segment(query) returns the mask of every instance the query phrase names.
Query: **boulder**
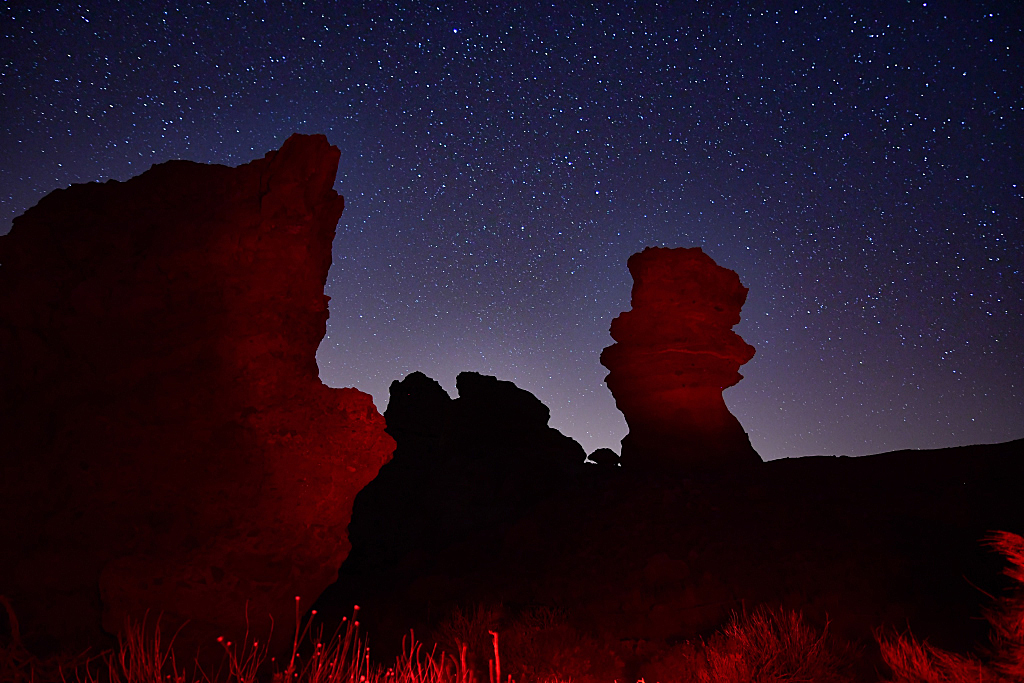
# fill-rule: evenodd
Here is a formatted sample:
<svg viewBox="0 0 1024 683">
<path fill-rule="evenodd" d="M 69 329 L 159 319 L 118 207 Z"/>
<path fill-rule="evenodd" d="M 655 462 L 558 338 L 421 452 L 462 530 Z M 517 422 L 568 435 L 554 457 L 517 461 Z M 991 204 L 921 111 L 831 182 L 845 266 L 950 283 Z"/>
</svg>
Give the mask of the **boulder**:
<svg viewBox="0 0 1024 683">
<path fill-rule="evenodd" d="M 761 462 L 742 427 L 726 406 L 721 392 L 743 378 L 737 370 L 756 353 L 731 328 L 740 321 L 740 311 L 748 292 L 735 272 L 719 266 L 699 248 L 686 249 L 648 248 L 627 260 L 634 282 L 630 309 L 613 320 L 610 333 L 616 343 L 603 350 L 601 361 L 610 371 L 605 380 L 630 428 L 622 443 L 623 467 L 691 470 L 722 468 Z"/>
<path fill-rule="evenodd" d="M 276 622 L 274 647 L 288 640 L 297 594 L 309 604 L 332 582 L 349 549 L 347 529 L 354 497 L 390 457 L 394 444 L 370 396 L 354 389 L 330 389 L 320 381 L 315 357 L 328 317 L 328 297 L 323 294 L 343 199 L 333 189 L 340 152 L 322 136 L 294 135 L 277 151 L 237 168 L 180 161 L 165 162 L 126 182 L 91 183 L 54 191 L 16 220 L 10 233 L 0 239 L 0 431 L 4 435 L 0 463 L 0 591 L 11 599 L 27 643 L 41 651 L 94 645 L 123 627 L 125 618 L 160 617 L 168 629 L 189 621 L 177 640 L 181 657 L 200 642 L 216 649 L 216 636 L 238 640 L 248 628 L 262 640 Z"/>
</svg>

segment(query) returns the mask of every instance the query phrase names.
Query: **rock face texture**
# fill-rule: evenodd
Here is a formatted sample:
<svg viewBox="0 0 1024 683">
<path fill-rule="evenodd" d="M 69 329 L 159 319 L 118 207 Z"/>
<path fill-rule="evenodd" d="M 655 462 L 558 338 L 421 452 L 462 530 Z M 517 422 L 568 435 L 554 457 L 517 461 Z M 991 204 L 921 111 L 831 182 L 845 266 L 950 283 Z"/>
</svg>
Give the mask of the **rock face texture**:
<svg viewBox="0 0 1024 683">
<path fill-rule="evenodd" d="M 735 272 L 719 266 L 699 248 L 685 249 L 649 248 L 630 257 L 627 264 L 634 281 L 630 310 L 612 320 L 611 335 L 617 342 L 603 351 L 601 361 L 610 371 L 605 380 L 631 431 L 622 441 L 623 467 L 673 469 L 718 468 L 760 462 L 743 428 L 725 405 L 722 392 L 742 379 L 737 369 L 753 357 L 755 350 L 732 331 L 748 292 Z"/>
<path fill-rule="evenodd" d="M 348 614 L 354 602 L 362 607 L 361 618 L 373 634 L 398 635 L 391 643 L 374 635 L 376 648 L 400 645 L 402 634 L 422 623 L 428 611 L 436 616 L 444 605 L 471 604 L 473 588 L 458 580 L 447 580 L 470 571 L 492 574 L 506 531 L 540 502 L 569 488 L 572 481 L 594 465 L 585 464 L 586 453 L 577 442 L 548 426 L 549 409 L 534 396 L 510 382 L 472 372 L 459 373 L 457 381 L 458 398 L 452 399 L 436 381 L 417 371 L 391 385 L 389 403 L 385 413 L 387 429 L 397 442 L 394 457 L 356 498 L 349 532 L 353 547 L 340 572 L 338 584 L 326 592 L 317 607 L 320 613 Z"/>
<path fill-rule="evenodd" d="M 325 331 L 329 300 L 323 293 L 343 199 L 332 189 L 340 153 L 321 136 L 294 135 L 279 150 L 237 168 L 171 160 L 125 182 L 91 183 L 53 192 L 19 218 L 0 242 L 0 501 L 0 592 L 12 599 L 26 642 L 40 650 L 90 645 L 148 611 L 170 629 L 190 619 L 178 639 L 186 660 L 190 644 L 216 650 L 216 636 L 239 639 L 245 631 L 247 610 L 251 632 L 264 637 L 274 616 L 276 643 L 287 641 L 297 594 L 309 605 L 331 582 L 349 550 L 347 527 L 354 497 L 390 457 L 395 446 L 369 396 L 354 389 L 331 389 L 320 383 L 315 353 Z"/>
</svg>

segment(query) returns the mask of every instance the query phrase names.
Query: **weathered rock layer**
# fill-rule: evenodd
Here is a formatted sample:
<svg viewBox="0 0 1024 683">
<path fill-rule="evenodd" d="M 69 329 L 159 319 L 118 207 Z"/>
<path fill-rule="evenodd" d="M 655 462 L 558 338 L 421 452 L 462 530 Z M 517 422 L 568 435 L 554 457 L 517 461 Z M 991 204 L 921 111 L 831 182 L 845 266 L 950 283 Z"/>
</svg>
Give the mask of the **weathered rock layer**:
<svg viewBox="0 0 1024 683">
<path fill-rule="evenodd" d="M 55 191 L 19 218 L 0 244 L 0 431 L 4 435 L 0 463 L 0 592 L 11 598 L 29 643 L 68 647 L 95 643 L 106 632 L 119 630 L 125 616 L 162 613 L 165 626 L 191 620 L 178 641 L 186 645 L 244 634 L 246 610 L 253 633 L 266 634 L 273 614 L 278 640 L 286 640 L 296 594 L 311 601 L 332 582 L 349 549 L 346 529 L 354 496 L 390 457 L 394 444 L 369 396 L 354 389 L 331 389 L 320 383 L 315 353 L 325 331 L 328 297 L 322 294 L 343 199 L 332 189 L 340 153 L 321 136 L 295 136 L 265 158 L 234 168 L 181 161 L 163 163 L 126 182 L 89 183 Z"/>
<path fill-rule="evenodd" d="M 613 320 L 610 333 L 617 342 L 603 351 L 600 361 L 611 371 L 605 379 L 631 431 L 622 441 L 623 466 L 650 468 L 717 468 L 761 461 L 741 426 L 725 405 L 722 392 L 742 379 L 737 369 L 753 357 L 755 350 L 732 331 L 748 292 L 735 272 L 719 266 L 699 248 L 686 249 L 649 248 L 630 257 L 627 265 L 633 277 L 631 308 Z"/>
</svg>

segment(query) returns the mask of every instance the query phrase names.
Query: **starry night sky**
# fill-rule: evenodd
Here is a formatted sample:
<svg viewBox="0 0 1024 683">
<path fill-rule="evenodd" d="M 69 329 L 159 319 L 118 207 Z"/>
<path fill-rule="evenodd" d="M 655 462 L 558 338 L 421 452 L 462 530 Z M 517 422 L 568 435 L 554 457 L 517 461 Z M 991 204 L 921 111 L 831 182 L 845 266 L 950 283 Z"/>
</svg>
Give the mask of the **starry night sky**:
<svg viewBox="0 0 1024 683">
<path fill-rule="evenodd" d="M 587 448 L 614 447 L 626 431 L 597 361 L 613 317 L 629 307 L 628 255 L 647 246 L 700 246 L 720 264 L 737 271 L 750 292 L 738 331 L 758 352 L 725 398 L 765 459 L 805 454 L 851 454 L 1001 441 L 1024 436 L 1024 250 L 1021 221 L 1024 204 L 1024 11 L 1020 2 L 728 3 L 307 3 L 56 3 L 0 1 L 0 233 L 48 191 L 74 183 L 128 178 L 172 157 L 236 166 L 278 147 L 291 132 L 324 133 L 343 152 L 336 188 L 346 197 L 327 292 L 332 298 L 328 334 L 317 356 L 325 383 L 367 390 L 383 411 L 390 381 L 420 369 L 453 391 L 460 370 L 475 370 L 517 382 L 551 407 L 553 425 Z"/>
</svg>

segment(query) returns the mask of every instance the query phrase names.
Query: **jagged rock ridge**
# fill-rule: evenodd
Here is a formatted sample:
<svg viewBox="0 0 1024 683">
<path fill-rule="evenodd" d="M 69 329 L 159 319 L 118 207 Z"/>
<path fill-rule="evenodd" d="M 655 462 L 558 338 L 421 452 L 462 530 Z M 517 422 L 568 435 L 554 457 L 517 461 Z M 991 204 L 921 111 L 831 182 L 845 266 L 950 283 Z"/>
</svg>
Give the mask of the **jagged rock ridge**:
<svg viewBox="0 0 1024 683">
<path fill-rule="evenodd" d="M 548 426 L 549 409 L 534 396 L 512 383 L 470 371 L 457 375 L 458 398 L 452 399 L 436 381 L 417 371 L 390 386 L 390 399 L 385 414 L 387 428 L 398 444 L 393 458 L 356 498 L 349 532 L 354 548 L 339 573 L 339 582 L 324 595 L 318 607 L 321 613 L 345 614 L 354 602 L 363 606 L 362 618 L 373 633 L 401 634 L 420 623 L 423 607 L 432 601 L 434 611 L 471 599 L 471 589 L 457 580 L 447 580 L 470 571 L 486 572 L 498 560 L 507 530 L 541 502 L 568 489 L 576 478 L 599 467 L 583 464 L 587 454 L 577 442 Z"/>
</svg>

